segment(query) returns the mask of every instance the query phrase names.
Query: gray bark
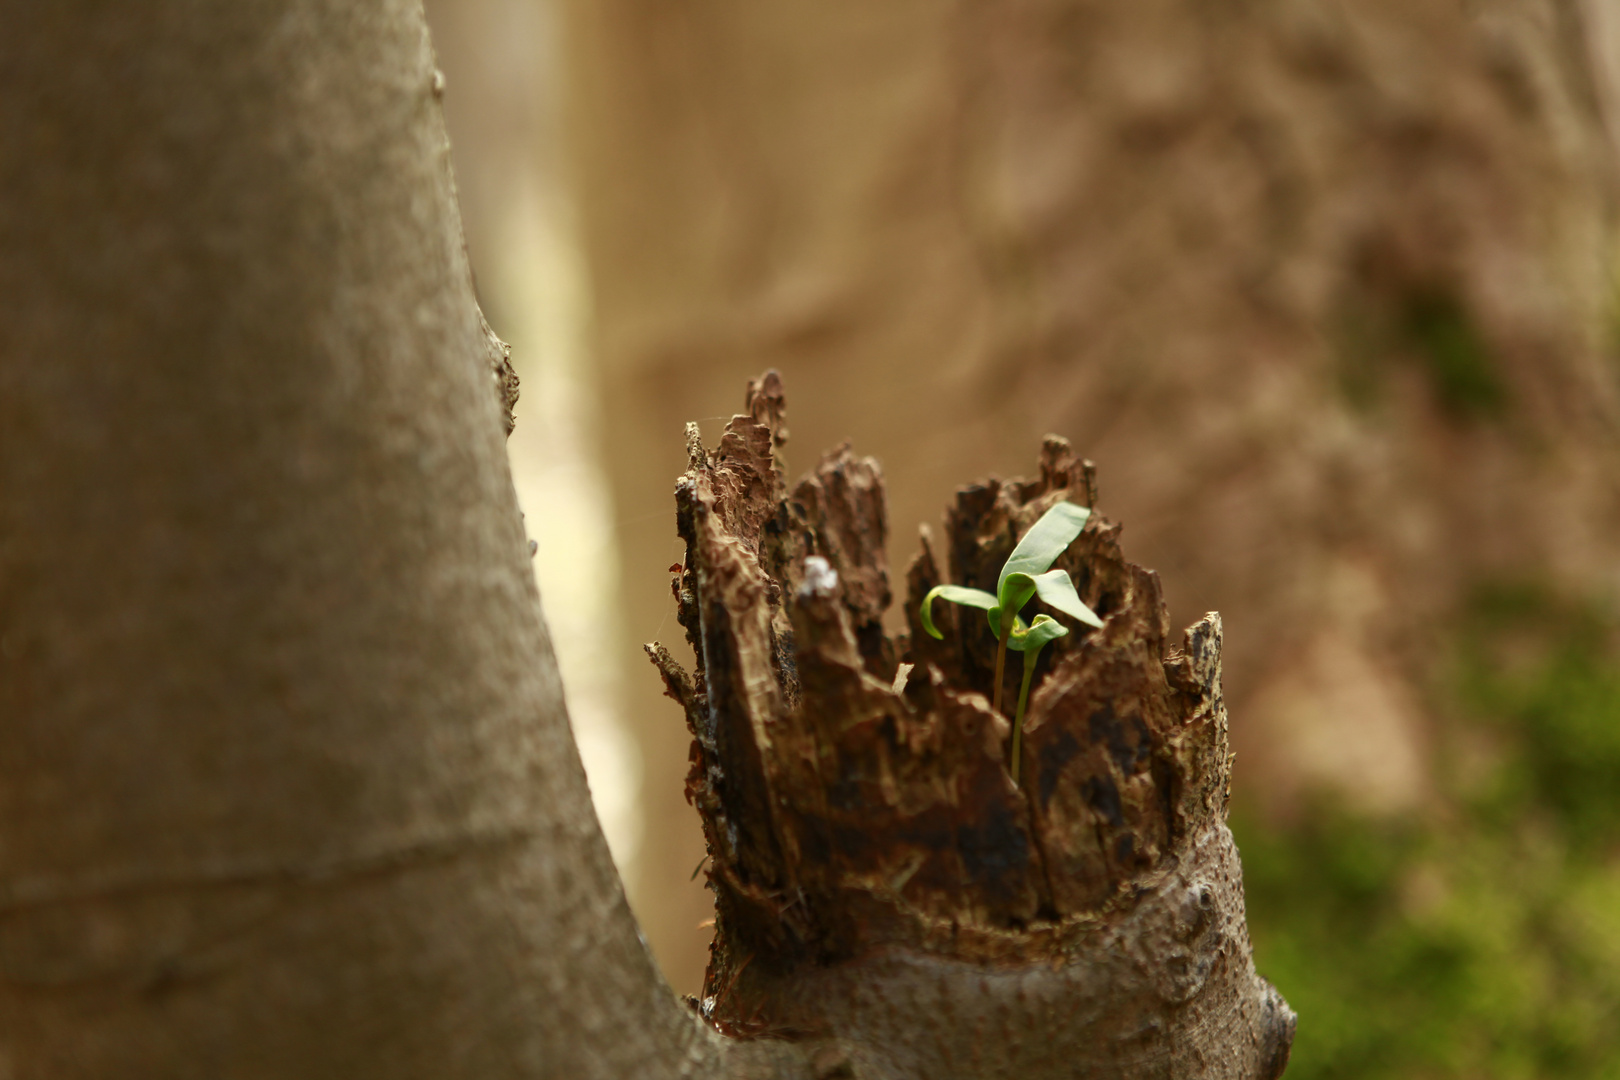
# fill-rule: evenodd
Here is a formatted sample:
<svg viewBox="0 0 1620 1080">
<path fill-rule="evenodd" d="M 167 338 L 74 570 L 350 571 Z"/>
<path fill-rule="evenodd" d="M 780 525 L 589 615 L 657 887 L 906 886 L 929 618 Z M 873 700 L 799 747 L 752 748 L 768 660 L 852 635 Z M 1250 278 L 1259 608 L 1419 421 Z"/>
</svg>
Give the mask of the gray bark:
<svg viewBox="0 0 1620 1080">
<path fill-rule="evenodd" d="M 0 23 L 0 525 L 0 1074 L 19 1080 L 80 1077 L 672 1076 L 703 1034 L 669 995 L 638 938 L 591 810 L 537 605 L 504 453 L 500 393 L 462 251 L 430 45 L 415 1 L 6 5 Z"/>
</svg>

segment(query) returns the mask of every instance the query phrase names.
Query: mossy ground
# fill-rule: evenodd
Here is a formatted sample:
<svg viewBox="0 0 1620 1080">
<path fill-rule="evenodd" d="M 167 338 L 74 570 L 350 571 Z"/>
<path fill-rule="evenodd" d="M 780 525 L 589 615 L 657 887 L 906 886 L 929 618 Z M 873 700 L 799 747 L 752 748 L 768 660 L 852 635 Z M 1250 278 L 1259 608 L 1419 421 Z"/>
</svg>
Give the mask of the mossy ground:
<svg viewBox="0 0 1620 1080">
<path fill-rule="evenodd" d="M 1301 1017 L 1288 1076 L 1297 1080 L 1325 1077 L 1620 1078 L 1620 662 L 1613 621 L 1530 588 L 1497 588 L 1482 592 L 1460 623 L 1436 699 L 1449 718 L 1439 738 L 1441 805 L 1418 821 L 1372 823 L 1323 806 L 1294 829 L 1266 828 L 1239 813 L 1234 823 L 1244 861 L 1249 917 L 1259 969 L 1275 983 Z"/>
</svg>

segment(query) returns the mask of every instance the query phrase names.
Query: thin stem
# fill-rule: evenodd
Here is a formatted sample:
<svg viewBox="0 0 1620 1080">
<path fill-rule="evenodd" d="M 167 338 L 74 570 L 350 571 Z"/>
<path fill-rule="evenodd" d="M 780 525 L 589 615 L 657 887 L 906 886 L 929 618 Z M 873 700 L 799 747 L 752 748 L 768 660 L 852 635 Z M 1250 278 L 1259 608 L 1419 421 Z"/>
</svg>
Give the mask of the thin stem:
<svg viewBox="0 0 1620 1080">
<path fill-rule="evenodd" d="M 993 709 L 999 715 L 1002 711 L 1003 683 L 1005 661 L 1008 640 L 1016 614 L 1004 612 L 1001 621 L 996 658 L 993 691 Z"/>
<path fill-rule="evenodd" d="M 1029 649 L 1024 652 L 1024 668 L 1013 727 L 1013 737 L 1011 753 L 1011 777 L 1015 786 L 1019 786 L 1021 758 L 1021 745 L 1023 722 L 1028 697 L 1039 649 Z"/>
</svg>

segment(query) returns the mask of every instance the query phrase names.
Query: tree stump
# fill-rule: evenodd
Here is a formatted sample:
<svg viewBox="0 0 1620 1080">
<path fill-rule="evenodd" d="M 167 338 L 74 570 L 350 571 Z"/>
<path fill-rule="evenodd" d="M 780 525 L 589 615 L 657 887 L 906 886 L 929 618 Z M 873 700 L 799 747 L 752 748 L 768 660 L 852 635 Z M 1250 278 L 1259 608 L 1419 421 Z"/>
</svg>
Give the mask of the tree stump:
<svg viewBox="0 0 1620 1080">
<path fill-rule="evenodd" d="M 1058 500 L 1095 506 L 1095 471 L 1055 435 L 1043 441 L 1037 479 L 981 482 L 961 489 L 947 511 L 942 552 L 927 531 L 906 575 L 908 633 L 887 634 L 882 618 L 890 603 L 884 486 L 878 463 L 839 446 L 790 490 L 785 481 L 782 381 L 771 371 L 749 384 L 745 414 L 733 417 L 714 451 L 688 425 L 689 468 L 676 485 L 677 524 L 687 550 L 672 587 L 698 667 L 688 674 L 660 643 L 646 646 L 694 736 L 686 794 L 703 818 L 717 926 L 699 1012 L 724 1034 L 822 1043 L 813 1053 L 822 1075 L 937 1078 L 952 1076 L 1278 1077 L 1286 1066 L 1295 1016 L 1252 966 L 1238 855 L 1226 825 L 1230 758 L 1221 683 L 1221 618 L 1210 612 L 1172 645 L 1158 577 L 1123 558 L 1117 526 L 1095 512 L 1058 563 L 1105 625 L 1096 630 L 1049 611 L 1070 629 L 1041 656 L 1026 715 L 1020 788 L 1009 774 L 1010 722 L 990 708 L 996 641 L 983 613 L 939 604 L 940 642 L 920 632 L 918 604 L 942 580 L 989 590 L 1021 534 Z M 1009 702 L 1020 674 L 1009 664 Z"/>
</svg>

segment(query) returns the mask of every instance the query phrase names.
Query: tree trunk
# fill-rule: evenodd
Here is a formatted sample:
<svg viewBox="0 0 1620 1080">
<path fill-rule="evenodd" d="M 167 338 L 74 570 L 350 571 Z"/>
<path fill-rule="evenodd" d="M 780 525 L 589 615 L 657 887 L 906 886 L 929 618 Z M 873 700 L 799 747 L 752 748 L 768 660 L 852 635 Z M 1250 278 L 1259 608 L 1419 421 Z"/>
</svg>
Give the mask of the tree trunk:
<svg viewBox="0 0 1620 1080">
<path fill-rule="evenodd" d="M 1240 792 L 1285 814 L 1310 786 L 1327 786 L 1364 811 L 1411 812 L 1429 800 L 1426 696 L 1436 641 L 1469 591 L 1494 577 L 1534 575 L 1577 593 L 1612 592 L 1620 550 L 1620 397 L 1615 376 L 1613 259 L 1620 30 L 1609 4 L 1571 0 L 1317 0 L 1264 4 L 1031 0 L 992 4 L 582 0 L 570 4 L 573 120 L 600 361 L 617 428 L 604 453 L 619 497 L 626 617 L 646 637 L 667 610 L 668 529 L 636 515 L 667 496 L 683 420 L 712 414 L 747 374 L 773 366 L 795 387 L 795 439 L 816 448 L 848 438 L 887 469 L 898 555 L 966 477 L 1019 472 L 1036 433 L 1060 431 L 1106 475 L 1105 508 L 1128 527 L 1136 558 L 1162 572 L 1177 624 L 1223 610 Z M 629 681 L 646 751 L 649 897 L 680 897 L 647 931 L 677 986 L 697 984 L 709 899 L 688 877 L 702 847 L 678 792 L 685 737 L 653 700 L 653 680 Z"/>
<path fill-rule="evenodd" d="M 715 1044 L 669 995 L 638 938 L 594 817 L 568 728 L 504 455 L 502 360 L 474 305 L 454 203 L 432 54 L 416 0 L 220 4 L 8 4 L 0 41 L 0 543 L 0 1075 L 21 1080 L 122 1076 L 223 1077 L 675 1076 Z"/>
<path fill-rule="evenodd" d="M 591 809 L 537 602 L 502 443 L 515 393 L 504 353 L 474 304 L 453 197 L 433 59 L 417 3 L 301 0 L 290 4 L 160 5 L 120 16 L 91 3 L 15 6 L 0 45 L 0 292 L 9 303 L 0 338 L 0 1074 L 22 1080 L 92 1077 L 884 1077 L 1009 1075 L 1022 1045 L 1053 1060 L 1021 1077 L 1073 1074 L 1040 1040 L 1096 1038 L 1102 1075 L 1274 1075 L 1286 1047 L 1287 1015 L 1249 966 L 1232 846 L 1220 824 L 1225 760 L 1211 625 L 1193 632 L 1194 651 L 1164 670 L 1163 719 L 1187 727 L 1183 800 L 1141 887 L 1024 949 L 1005 926 L 972 930 L 1003 942 L 997 955 L 934 949 L 912 961 L 759 968 L 749 994 L 824 995 L 799 1040 L 724 1038 L 672 997 L 635 931 Z M 1116 624 L 1127 636 L 1160 621 L 1156 598 Z M 817 617 L 840 619 L 828 596 L 810 596 Z M 967 686 L 936 693 L 982 711 Z"/>
</svg>

